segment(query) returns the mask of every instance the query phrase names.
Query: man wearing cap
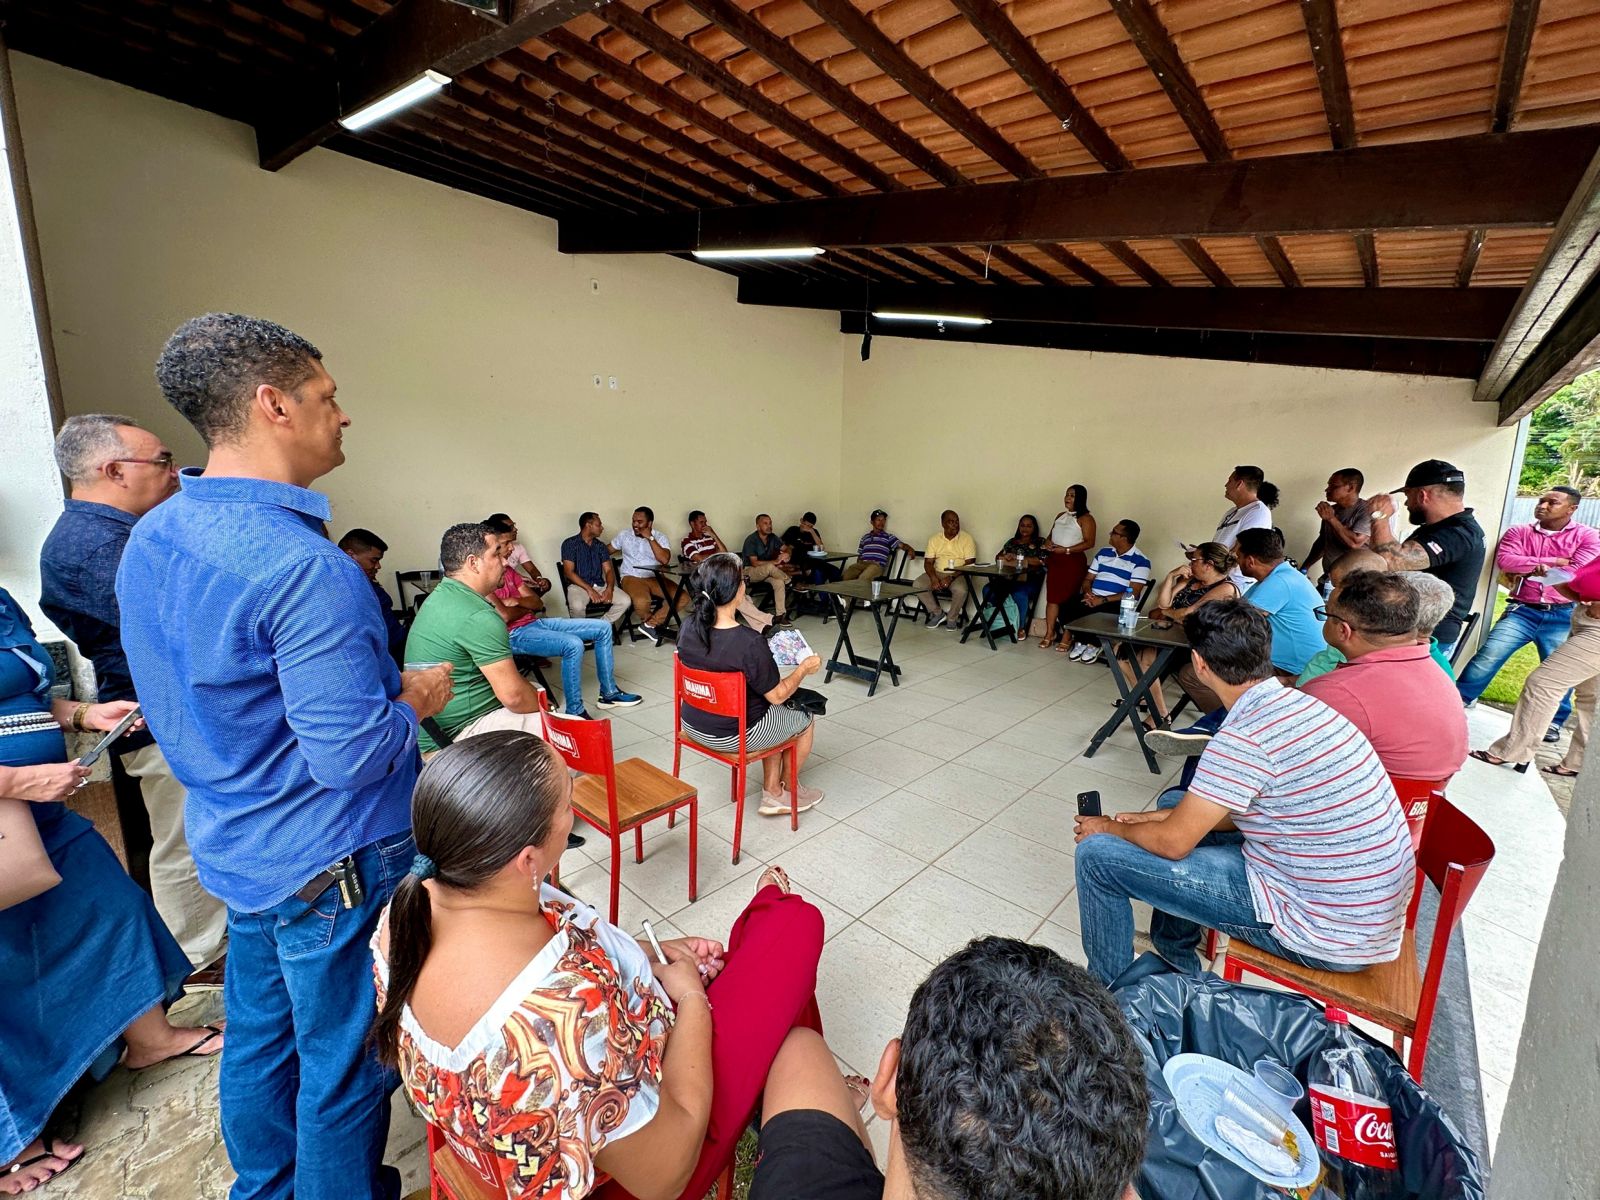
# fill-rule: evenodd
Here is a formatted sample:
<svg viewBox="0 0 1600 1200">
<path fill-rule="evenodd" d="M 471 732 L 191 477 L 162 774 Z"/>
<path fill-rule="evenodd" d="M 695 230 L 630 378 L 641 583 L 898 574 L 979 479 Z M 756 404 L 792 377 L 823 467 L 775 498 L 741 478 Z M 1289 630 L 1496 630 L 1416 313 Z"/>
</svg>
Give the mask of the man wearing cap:
<svg viewBox="0 0 1600 1200">
<path fill-rule="evenodd" d="M 1418 527 L 1403 543 L 1398 541 L 1392 526 L 1396 507 L 1391 493 L 1378 495 L 1369 502 L 1372 524 L 1371 549 L 1385 559 L 1392 570 L 1425 572 L 1451 585 L 1457 600 L 1434 633 L 1447 658 L 1460 636 L 1464 620 L 1470 612 L 1486 552 L 1484 535 L 1470 508 L 1464 505 L 1465 476 L 1461 469 L 1445 461 L 1433 459 L 1416 464 L 1409 473 L 1403 486 L 1393 491 L 1404 493 L 1408 519 Z"/>
<path fill-rule="evenodd" d="M 869 581 L 886 573 L 891 556 L 902 543 L 897 536 L 886 531 L 887 511 L 880 509 L 873 510 L 870 520 L 870 528 L 861 538 L 858 544 L 858 560 L 845 568 L 843 578 L 847 580 L 860 578 Z"/>
</svg>

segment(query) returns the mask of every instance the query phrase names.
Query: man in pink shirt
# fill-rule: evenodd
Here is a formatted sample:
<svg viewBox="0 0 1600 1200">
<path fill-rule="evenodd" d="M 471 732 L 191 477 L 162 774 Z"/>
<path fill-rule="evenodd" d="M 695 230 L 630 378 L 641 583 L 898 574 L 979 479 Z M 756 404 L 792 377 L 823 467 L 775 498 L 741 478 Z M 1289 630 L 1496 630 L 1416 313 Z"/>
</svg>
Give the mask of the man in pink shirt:
<svg viewBox="0 0 1600 1200">
<path fill-rule="evenodd" d="M 1562 486 L 1549 489 L 1537 502 L 1534 522 L 1509 528 L 1501 538 L 1496 554 L 1496 568 L 1510 578 L 1511 593 L 1504 612 L 1490 631 L 1483 644 L 1461 673 L 1456 685 L 1463 704 L 1473 705 L 1514 652 L 1530 643 L 1536 646 L 1541 663 L 1567 640 L 1573 619 L 1573 601 L 1543 581 L 1544 572 L 1555 567 L 1570 571 L 1600 557 L 1600 533 L 1574 519 L 1581 495 L 1573 488 Z M 1563 697 L 1543 740 L 1554 742 L 1572 707 L 1570 692 Z"/>
<path fill-rule="evenodd" d="M 1432 661 L 1429 646 L 1417 644 L 1418 595 L 1401 575 L 1359 570 L 1347 576 L 1325 604 L 1324 635 L 1329 645 L 1341 651 L 1347 660 L 1332 671 L 1308 681 L 1301 689 L 1335 709 L 1365 734 L 1390 778 L 1446 781 L 1460 769 L 1468 753 L 1466 717 L 1451 681 Z"/>
</svg>

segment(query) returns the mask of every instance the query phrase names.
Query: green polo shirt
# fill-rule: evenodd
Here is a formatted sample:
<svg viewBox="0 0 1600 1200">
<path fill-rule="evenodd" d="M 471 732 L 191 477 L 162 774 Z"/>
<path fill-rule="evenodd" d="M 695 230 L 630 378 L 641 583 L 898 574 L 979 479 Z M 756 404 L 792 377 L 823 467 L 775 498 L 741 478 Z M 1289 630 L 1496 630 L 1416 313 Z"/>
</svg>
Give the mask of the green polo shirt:
<svg viewBox="0 0 1600 1200">
<path fill-rule="evenodd" d="M 406 640 L 405 662 L 453 662 L 453 698 L 434 719 L 452 739 L 467 724 L 502 705 L 480 667 L 512 658 L 507 626 L 488 601 L 457 580 L 446 576 L 419 608 Z M 424 728 L 419 730 L 419 743 L 424 752 L 440 748 Z"/>
</svg>

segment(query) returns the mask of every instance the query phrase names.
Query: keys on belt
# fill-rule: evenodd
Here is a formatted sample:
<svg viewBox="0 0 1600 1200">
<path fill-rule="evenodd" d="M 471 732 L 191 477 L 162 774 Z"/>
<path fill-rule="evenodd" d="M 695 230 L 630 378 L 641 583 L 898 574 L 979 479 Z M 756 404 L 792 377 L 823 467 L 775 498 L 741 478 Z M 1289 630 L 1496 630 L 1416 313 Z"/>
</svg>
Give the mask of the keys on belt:
<svg viewBox="0 0 1600 1200">
<path fill-rule="evenodd" d="M 348 856 L 316 875 L 294 894 L 307 904 L 314 903 L 331 886 L 338 885 L 342 905 L 346 910 L 355 908 L 364 898 L 364 890 L 353 856 Z"/>
</svg>

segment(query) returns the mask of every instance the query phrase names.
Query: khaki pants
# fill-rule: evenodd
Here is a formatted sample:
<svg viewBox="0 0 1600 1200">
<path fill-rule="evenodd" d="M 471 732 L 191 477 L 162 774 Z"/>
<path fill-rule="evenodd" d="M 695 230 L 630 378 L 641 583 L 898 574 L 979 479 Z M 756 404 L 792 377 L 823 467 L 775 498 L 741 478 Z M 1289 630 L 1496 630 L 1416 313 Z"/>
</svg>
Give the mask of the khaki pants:
<svg viewBox="0 0 1600 1200">
<path fill-rule="evenodd" d="M 621 580 L 622 588 L 631 600 L 634 614 L 639 623 L 654 626 L 663 624 L 668 616 L 667 593 L 657 578 L 640 578 L 625 576 Z M 680 591 L 678 609 L 681 613 L 689 607 L 689 596 Z M 662 605 L 655 615 L 651 616 L 651 606 L 653 598 L 661 598 Z"/>
<path fill-rule="evenodd" d="M 194 967 L 210 964 L 224 951 L 226 938 L 226 906 L 201 887 L 184 832 L 185 789 L 175 778 L 159 746 L 153 744 L 118 756 L 125 771 L 138 781 L 150 821 L 153 840 L 148 867 L 156 909 Z"/>
<path fill-rule="evenodd" d="M 929 611 L 931 618 L 942 610 L 952 627 L 956 626 L 966 603 L 970 586 L 968 578 L 963 575 L 951 576 L 948 598 L 930 594 L 919 597 L 920 604 Z"/>
<path fill-rule="evenodd" d="M 1178 672 L 1176 677 L 1180 686 L 1197 708 L 1199 715 L 1204 715 L 1223 707 L 1220 697 L 1200 680 L 1192 662 L 1184 665 Z"/>
<path fill-rule="evenodd" d="M 853 580 L 858 578 L 870 581 L 881 576 L 886 572 L 883 564 L 858 560 L 844 567 L 842 574 L 843 580 Z"/>
<path fill-rule="evenodd" d="M 452 740 L 457 742 L 478 735 L 495 731 L 506 730 L 528 732 L 543 739 L 543 733 L 540 714 L 536 711 L 525 714 L 514 713 L 502 707 L 490 711 L 464 726 Z"/>
<path fill-rule="evenodd" d="M 1600 619 L 1590 618 L 1579 605 L 1573 619 L 1572 631 L 1568 639 L 1528 676 L 1515 709 L 1509 733 L 1489 746 L 1488 753 L 1513 763 L 1531 762 L 1565 692 L 1573 689 L 1571 744 L 1561 764 L 1574 771 L 1581 768 L 1597 700 L 1600 696 Z"/>
<path fill-rule="evenodd" d="M 746 567 L 744 571 L 745 578 L 748 583 L 766 583 L 771 586 L 774 598 L 774 610 L 776 615 L 781 616 L 786 612 L 786 597 L 788 582 L 788 575 L 774 563 L 768 562 Z"/>
<path fill-rule="evenodd" d="M 587 606 L 590 602 L 589 595 L 583 588 L 569 583 L 566 588 L 566 598 L 569 616 L 575 619 L 587 619 Z M 609 610 L 602 617 L 615 627 L 619 624 L 629 607 L 630 601 L 629 595 L 620 589 L 615 589 Z"/>
</svg>

